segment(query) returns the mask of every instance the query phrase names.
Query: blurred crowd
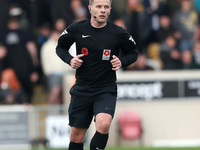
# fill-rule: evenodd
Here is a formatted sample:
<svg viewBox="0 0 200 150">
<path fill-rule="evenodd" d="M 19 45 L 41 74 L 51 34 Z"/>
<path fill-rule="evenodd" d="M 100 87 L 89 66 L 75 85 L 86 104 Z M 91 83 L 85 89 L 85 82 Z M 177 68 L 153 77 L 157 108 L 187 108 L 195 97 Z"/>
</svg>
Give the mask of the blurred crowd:
<svg viewBox="0 0 200 150">
<path fill-rule="evenodd" d="M 67 26 L 76 21 L 91 18 L 88 9 L 88 0 L 0 0 L 0 90 L 0 104 L 31 104 L 34 91 L 34 85 L 37 84 L 47 85 L 49 92 L 48 104 L 60 104 L 63 102 L 62 97 L 62 78 L 69 70 L 63 62 L 56 56 L 55 49 L 59 36 Z M 112 12 L 108 20 L 126 29 L 132 35 L 138 46 L 139 56 L 137 62 L 125 68 L 122 68 L 123 71 L 138 70 L 136 71 L 159 70 L 163 70 L 200 69 L 200 0 L 113 0 L 112 7 Z"/>
</svg>

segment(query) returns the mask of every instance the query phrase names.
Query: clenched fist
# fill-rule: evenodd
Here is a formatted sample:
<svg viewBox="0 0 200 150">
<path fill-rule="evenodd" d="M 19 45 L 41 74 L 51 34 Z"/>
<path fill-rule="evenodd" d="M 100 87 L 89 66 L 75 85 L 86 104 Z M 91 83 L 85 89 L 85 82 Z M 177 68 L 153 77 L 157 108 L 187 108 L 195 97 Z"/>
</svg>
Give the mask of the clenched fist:
<svg viewBox="0 0 200 150">
<path fill-rule="evenodd" d="M 112 69 L 112 70 L 116 70 L 115 71 L 121 68 L 122 64 L 121 61 L 117 56 L 113 55 L 112 57 L 114 58 L 110 61 L 111 63 L 113 68 Z"/>
<path fill-rule="evenodd" d="M 72 59 L 71 58 L 70 65 L 73 69 L 77 69 L 82 65 L 83 61 L 84 60 L 79 59 L 81 58 L 85 55 L 84 54 L 80 54 L 78 55 Z"/>
</svg>

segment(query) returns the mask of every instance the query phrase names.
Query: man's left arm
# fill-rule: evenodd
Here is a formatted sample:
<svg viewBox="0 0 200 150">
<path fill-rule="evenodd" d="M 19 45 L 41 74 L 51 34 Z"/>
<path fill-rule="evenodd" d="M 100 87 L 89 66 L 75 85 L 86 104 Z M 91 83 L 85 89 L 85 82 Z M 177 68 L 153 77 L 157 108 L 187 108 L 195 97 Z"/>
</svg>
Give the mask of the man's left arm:
<svg viewBox="0 0 200 150">
<path fill-rule="evenodd" d="M 138 56 L 138 52 L 135 41 L 134 40 L 131 35 L 130 35 L 126 32 L 124 32 L 121 38 L 121 42 L 120 47 L 122 51 L 123 54 L 121 58 L 120 58 L 122 65 L 122 67 L 126 67 L 130 65 L 136 61 Z"/>
</svg>

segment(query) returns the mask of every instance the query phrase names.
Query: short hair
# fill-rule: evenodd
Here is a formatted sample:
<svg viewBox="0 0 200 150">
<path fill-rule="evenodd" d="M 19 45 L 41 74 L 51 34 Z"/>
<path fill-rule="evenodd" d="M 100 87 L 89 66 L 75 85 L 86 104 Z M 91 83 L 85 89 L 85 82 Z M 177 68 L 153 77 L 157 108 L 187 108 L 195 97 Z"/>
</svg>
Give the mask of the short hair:
<svg viewBox="0 0 200 150">
<path fill-rule="evenodd" d="M 91 4 L 95 1 L 93 0 L 89 0 L 89 5 L 93 5 Z M 112 0 L 109 1 L 112 3 Z"/>
</svg>

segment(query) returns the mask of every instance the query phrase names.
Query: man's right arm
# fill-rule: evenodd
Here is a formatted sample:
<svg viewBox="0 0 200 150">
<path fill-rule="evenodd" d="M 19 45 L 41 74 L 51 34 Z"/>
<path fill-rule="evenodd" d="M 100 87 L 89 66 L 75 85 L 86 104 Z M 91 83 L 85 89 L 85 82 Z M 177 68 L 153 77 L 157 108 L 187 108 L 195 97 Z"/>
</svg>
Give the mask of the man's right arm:
<svg viewBox="0 0 200 150">
<path fill-rule="evenodd" d="M 61 35 L 58 41 L 58 44 L 56 48 L 56 52 L 59 57 L 65 62 L 70 65 L 70 62 L 73 57 L 73 56 L 70 55 L 69 50 L 71 46 L 74 42 L 73 37 L 72 37 L 70 32 L 66 29 Z"/>
</svg>

